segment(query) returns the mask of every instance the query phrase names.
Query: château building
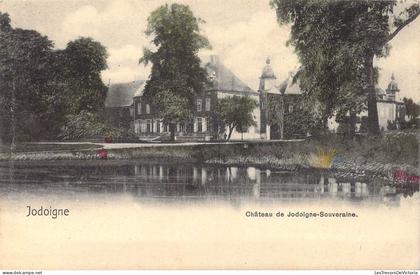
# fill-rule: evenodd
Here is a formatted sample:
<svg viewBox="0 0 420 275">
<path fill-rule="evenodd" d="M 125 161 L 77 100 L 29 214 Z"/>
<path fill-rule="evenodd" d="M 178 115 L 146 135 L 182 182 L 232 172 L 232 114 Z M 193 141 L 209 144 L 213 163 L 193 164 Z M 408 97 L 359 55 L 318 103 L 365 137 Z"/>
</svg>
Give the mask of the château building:
<svg viewBox="0 0 420 275">
<path fill-rule="evenodd" d="M 400 90 L 396 81 L 393 73 L 391 79 L 385 91 L 378 86 L 375 87 L 376 92 L 377 106 L 379 127 L 381 131 L 385 131 L 394 130 L 400 129 L 400 122 L 405 119 L 406 110 L 405 105 L 399 98 L 398 94 Z M 357 115 L 356 126 L 356 132 L 366 132 L 368 113 L 367 108 Z M 334 121 L 335 117 L 329 120 L 329 129 L 334 132 L 337 132 L 339 124 Z"/>
<path fill-rule="evenodd" d="M 223 133 L 220 137 L 220 127 L 224 127 L 215 118 L 213 114 L 217 108 L 218 100 L 225 97 L 234 96 L 248 96 L 254 99 L 258 102 L 259 98 L 258 93 L 253 90 L 241 80 L 229 69 L 225 66 L 218 56 L 213 55 L 206 58 L 202 59 L 202 66 L 206 69 L 211 84 L 200 94 L 196 96 L 192 119 L 188 121 L 177 123 L 176 127 L 175 136 L 177 140 L 202 140 L 223 139 Z M 136 134 L 142 139 L 146 139 L 153 140 L 169 134 L 169 126 L 163 123 L 158 110 L 144 95 L 145 83 L 138 88 L 134 95 L 133 100 L 133 128 Z M 245 133 L 232 132 L 231 139 L 260 139 L 260 134 L 259 129 L 260 113 L 259 108 L 256 108 L 253 113 L 254 120 L 257 122 L 257 126 L 250 126 Z"/>
<path fill-rule="evenodd" d="M 124 83 L 116 83 L 108 85 L 108 89 L 107 96 L 105 102 L 105 107 L 103 113 L 104 118 L 106 123 L 109 127 L 126 128 L 130 128 L 132 114 L 133 98 L 136 92 L 145 82 L 144 80 L 137 80 L 132 82 Z"/>
<path fill-rule="evenodd" d="M 400 91 L 398 84 L 395 79 L 394 73 L 392 74 L 391 79 L 386 89 L 384 94 L 382 89 L 377 89 L 377 96 L 378 116 L 380 129 L 384 131 L 400 128 L 399 121 L 405 119 L 406 110 L 405 105 L 402 101 L 400 101 L 397 95 Z"/>
<path fill-rule="evenodd" d="M 218 101 L 222 98 L 233 96 L 246 96 L 255 100 L 259 104 L 252 114 L 256 125 L 248 128 L 245 132 L 241 133 L 235 130 L 232 134 L 231 139 L 263 140 L 280 139 L 283 133 L 283 139 L 303 138 L 308 135 L 308 126 L 306 122 L 309 114 L 303 106 L 303 94 L 299 86 L 299 81 L 293 81 L 294 77 L 292 72 L 285 80 L 279 81 L 271 65 L 271 61 L 268 57 L 259 79 L 259 86 L 257 92 L 253 90 L 224 65 L 218 56 L 213 55 L 202 59 L 202 66 L 206 69 L 210 83 L 201 94 L 196 95 L 192 119 L 176 124 L 175 138 L 180 141 L 195 140 L 224 140 L 226 130 L 216 116 Z M 141 140 L 162 140 L 169 136 L 169 126 L 164 124 L 157 108 L 144 95 L 146 81 L 141 80 L 128 83 L 123 83 L 110 85 L 106 101 L 107 119 L 115 127 L 131 127 Z M 399 87 L 393 74 L 385 91 L 376 86 L 379 124 L 382 131 L 394 129 L 399 129 L 399 121 L 405 117 L 405 104 L 398 100 Z M 358 114 L 356 122 L 356 131 L 364 132 L 367 119 L 367 109 Z M 334 116 L 328 122 L 329 129 L 333 132 L 340 130 Z"/>
<path fill-rule="evenodd" d="M 259 90 L 260 100 L 261 120 L 260 124 L 261 138 L 268 140 L 281 138 L 281 120 L 283 120 L 283 138 L 296 138 L 304 136 L 306 133 L 289 124 L 293 117 L 296 117 L 302 109 L 302 93 L 297 83 L 293 83 L 293 73 L 290 73 L 288 78 L 280 82 L 278 80 L 272 68 L 270 59 L 267 57 L 266 64 L 263 69 L 260 77 Z M 281 115 L 282 109 L 283 107 L 283 118 Z"/>
</svg>

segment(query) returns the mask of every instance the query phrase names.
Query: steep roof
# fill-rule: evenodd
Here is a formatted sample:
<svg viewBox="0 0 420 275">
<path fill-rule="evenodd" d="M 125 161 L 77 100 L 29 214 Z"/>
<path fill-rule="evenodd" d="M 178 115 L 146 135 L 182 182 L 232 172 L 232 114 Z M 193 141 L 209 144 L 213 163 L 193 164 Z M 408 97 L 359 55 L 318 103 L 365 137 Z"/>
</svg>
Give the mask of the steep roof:
<svg viewBox="0 0 420 275">
<path fill-rule="evenodd" d="M 302 94 L 302 92 L 299 85 L 299 80 L 297 80 L 294 84 L 293 81 L 293 77 L 289 77 L 287 80 L 286 88 L 284 93 L 287 94 Z"/>
<path fill-rule="evenodd" d="M 296 83 L 293 83 L 293 78 L 294 74 L 291 73 L 287 79 L 286 77 L 286 79 L 269 90 L 265 90 L 265 92 L 272 94 L 297 94 L 302 94 L 302 92 L 299 86 L 299 80 L 296 81 Z"/>
<path fill-rule="evenodd" d="M 201 66 L 207 70 L 208 76 L 213 85 L 209 88 L 215 90 L 233 93 L 245 93 L 258 94 L 241 80 L 229 69 L 223 64 L 217 56 L 212 55 L 202 58 Z M 146 81 L 142 80 L 125 83 L 116 83 L 110 85 L 105 103 L 105 107 L 123 107 L 132 105 L 133 101 L 133 97 L 142 96 L 144 92 L 144 88 Z"/>
<path fill-rule="evenodd" d="M 206 69 L 209 77 L 213 84 L 212 88 L 218 90 L 223 91 L 242 92 L 253 93 L 257 93 L 253 90 L 233 73 L 232 71 L 225 66 L 218 56 L 212 55 L 201 58 L 202 62 L 202 66 Z"/>
<path fill-rule="evenodd" d="M 109 87 L 106 100 L 105 101 L 105 107 L 121 107 L 128 106 L 132 105 L 134 96 L 141 88 L 145 82 L 144 80 L 139 80 L 126 83 L 119 83 L 111 84 Z"/>
</svg>

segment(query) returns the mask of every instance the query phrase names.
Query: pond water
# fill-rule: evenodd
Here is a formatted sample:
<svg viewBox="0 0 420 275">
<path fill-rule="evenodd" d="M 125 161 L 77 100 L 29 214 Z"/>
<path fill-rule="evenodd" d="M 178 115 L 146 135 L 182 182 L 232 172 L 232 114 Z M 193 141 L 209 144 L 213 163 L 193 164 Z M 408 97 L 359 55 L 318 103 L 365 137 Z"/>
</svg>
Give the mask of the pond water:
<svg viewBox="0 0 420 275">
<path fill-rule="evenodd" d="M 417 269 L 420 265 L 418 254 L 420 250 L 419 227 L 420 195 L 417 189 L 398 188 L 378 179 L 360 180 L 339 177 L 333 171 L 307 170 L 294 172 L 247 167 L 129 161 L 96 160 L 92 161 L 0 162 L 0 268 L 11 269 L 18 267 L 28 269 L 131 269 L 222 268 L 233 269 L 242 268 L 323 269 L 327 268 L 349 269 Z M 28 208 L 37 209 L 68 209 L 69 216 L 28 215 Z M 348 218 L 296 216 L 288 217 L 290 213 L 354 213 Z M 272 218 L 247 215 L 258 212 L 274 214 Z M 277 217 L 280 212 L 286 216 Z"/>
<path fill-rule="evenodd" d="M 410 188 L 402 188 L 376 179 L 360 180 L 336 177 L 333 173 L 326 171 L 309 170 L 305 171 L 287 171 L 250 167 L 224 166 L 170 163 L 147 163 L 135 161 L 96 161 L 4 162 L 0 163 L 0 193 L 5 194 L 41 194 L 73 196 L 81 193 L 88 194 L 124 194 L 145 199 L 169 201 L 174 200 L 219 200 L 228 201 L 253 200 L 293 200 L 323 200 L 328 199 L 354 201 L 370 201 L 380 203 L 398 204 L 401 198 L 409 196 L 418 191 L 418 185 L 414 185 Z"/>
</svg>

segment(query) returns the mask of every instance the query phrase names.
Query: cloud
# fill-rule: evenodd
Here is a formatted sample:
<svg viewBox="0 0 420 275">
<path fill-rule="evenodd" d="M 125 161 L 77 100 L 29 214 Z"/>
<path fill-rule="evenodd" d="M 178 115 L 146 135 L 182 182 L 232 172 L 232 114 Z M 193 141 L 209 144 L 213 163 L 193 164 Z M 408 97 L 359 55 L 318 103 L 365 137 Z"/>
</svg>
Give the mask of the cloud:
<svg viewBox="0 0 420 275">
<path fill-rule="evenodd" d="M 215 52 L 221 55 L 226 65 L 254 89 L 258 88 L 259 77 L 267 57 L 271 58 L 273 68 L 279 80 L 284 80 L 287 76 L 289 71 L 296 68 L 298 61 L 292 49 L 285 46 L 289 36 L 289 28 L 285 26 L 280 27 L 277 23 L 274 11 L 267 8 L 267 10 L 254 13 L 248 20 L 239 21 L 227 26 L 211 27 L 206 25 L 205 32 L 207 34 Z"/>
<path fill-rule="evenodd" d="M 376 61 L 376 65 L 381 69 L 380 72 L 379 84 L 381 88 L 385 89 L 390 80 L 392 73 L 394 73 L 400 89 L 400 98 L 407 97 L 411 97 L 416 101 L 420 101 L 420 37 L 416 34 L 420 33 L 420 20 L 417 20 L 401 31 L 390 43 L 392 47 L 389 56 Z"/>
<path fill-rule="evenodd" d="M 108 49 L 109 58 L 108 59 L 108 65 L 111 66 L 120 66 L 128 64 L 138 63 L 138 59 L 140 58 L 142 54 L 142 49 L 138 46 L 134 46 L 136 45 L 128 44 L 130 45 L 125 45 L 119 48 L 112 48 Z"/>
<path fill-rule="evenodd" d="M 104 81 L 111 81 L 112 83 L 123 82 L 127 82 L 135 80 L 143 79 L 143 80 L 147 79 L 150 71 L 150 67 L 144 67 L 144 65 L 137 63 L 142 54 L 142 49 L 138 46 L 133 45 L 129 44 L 118 48 L 112 48 L 108 49 L 109 56 L 108 60 L 108 70 L 104 71 L 102 74 Z"/>
<path fill-rule="evenodd" d="M 102 72 L 102 78 L 105 83 L 119 83 L 130 82 L 136 80 L 146 80 L 149 74 L 149 68 L 144 68 L 142 65 L 141 67 L 137 66 L 126 66 L 124 67 L 119 67 L 111 69 L 106 70 Z"/>
<path fill-rule="evenodd" d="M 62 37 L 69 38 L 75 38 L 81 36 L 85 36 L 96 37 L 100 35 L 100 30 L 97 26 L 100 20 L 99 14 L 97 10 L 94 6 L 86 5 L 88 6 L 83 6 L 73 13 L 69 14 L 62 22 Z M 62 40 L 67 40 L 66 38 Z"/>
<path fill-rule="evenodd" d="M 290 28 L 286 26 L 278 26 L 275 13 L 264 1 L 227 1 L 222 0 L 212 1 L 201 1 L 182 1 L 190 5 L 195 15 L 204 19 L 207 23 L 202 26 L 203 33 L 208 37 L 213 47 L 211 53 L 221 56 L 225 64 L 253 89 L 257 89 L 260 75 L 267 57 L 271 58 L 273 68 L 279 81 L 285 79 L 290 71 L 297 67 L 298 59 L 294 53 L 293 48 L 285 46 L 290 34 Z M 64 47 L 67 42 L 81 36 L 89 36 L 100 42 L 107 47 L 109 54 L 109 69 L 102 74 L 106 83 L 110 77 L 111 82 L 132 81 L 134 77 L 146 79 L 150 69 L 138 64 L 143 47 L 149 47 L 149 40 L 144 33 L 150 12 L 165 2 L 163 0 L 151 1 L 125 0 L 127 1 L 109 1 L 101 2 L 93 1 L 88 5 L 82 5 L 66 13 L 63 17 L 61 25 L 58 29 L 57 42 L 58 47 Z M 391 73 L 394 72 L 401 89 L 401 96 L 408 96 L 420 101 L 420 70 L 418 60 L 420 60 L 420 45 L 418 33 L 420 32 L 420 21 L 417 20 L 399 34 L 392 42 L 392 49 L 389 57 L 381 59 L 376 63 L 381 69 L 379 84 L 384 89 L 388 83 Z M 211 51 L 202 51 L 201 54 L 209 54 Z M 224 8 L 220 7 L 224 3 Z"/>
<path fill-rule="evenodd" d="M 82 36 L 89 36 L 106 44 L 111 47 L 119 46 L 135 42 L 142 45 L 147 43 L 144 33 L 147 17 L 153 7 L 149 5 L 141 5 L 135 1 L 109 1 L 104 5 L 87 5 L 81 6 L 76 10 L 67 14 L 63 20 L 61 25 L 59 42 L 62 44 L 72 39 Z"/>
<path fill-rule="evenodd" d="M 213 53 L 221 56 L 227 66 L 254 89 L 258 88 L 258 79 L 267 56 L 271 56 L 273 66 L 280 79 L 286 77 L 288 71 L 296 66 L 297 60 L 292 51 L 284 46 L 287 39 L 289 31 L 287 27 L 280 28 L 276 21 L 275 12 L 267 6 L 260 12 L 243 13 L 239 20 L 224 18 L 217 9 L 210 10 L 206 9 L 206 5 L 194 3 L 192 7 L 194 13 L 204 19 L 217 17 L 222 19 L 202 26 L 204 34 L 209 38 L 213 48 Z M 106 82 L 110 77 L 112 82 L 117 81 L 131 81 L 134 76 L 146 78 L 150 69 L 138 65 L 138 60 L 141 55 L 143 46 L 149 46 L 149 40 L 144 34 L 147 18 L 152 10 L 162 3 L 154 1 L 111 1 L 102 6 L 85 5 L 70 13 L 64 18 L 61 27 L 60 41 L 62 45 L 80 36 L 89 36 L 103 43 L 108 49 L 109 57 L 108 61 L 109 69 L 103 74 Z"/>
<path fill-rule="evenodd" d="M 142 54 L 142 48 L 149 45 L 148 40 L 144 33 L 147 17 L 154 6 L 141 4 L 135 1 L 110 1 L 105 5 L 99 6 L 87 5 L 81 6 L 76 10 L 68 14 L 63 20 L 61 26 L 61 31 L 59 41 L 63 48 L 68 41 L 81 36 L 88 36 L 102 43 L 107 49 L 109 56 L 107 61 L 109 69 L 102 73 L 104 81 L 119 82 L 132 81 L 135 79 L 147 79 L 149 72 L 149 68 L 139 65 L 138 61 Z"/>
</svg>

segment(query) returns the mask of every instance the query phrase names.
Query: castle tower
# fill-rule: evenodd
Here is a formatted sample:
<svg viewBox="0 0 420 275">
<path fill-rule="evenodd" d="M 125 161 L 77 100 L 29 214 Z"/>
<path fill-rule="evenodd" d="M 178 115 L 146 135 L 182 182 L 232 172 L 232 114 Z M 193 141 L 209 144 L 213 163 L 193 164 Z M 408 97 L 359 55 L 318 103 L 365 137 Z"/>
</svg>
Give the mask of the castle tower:
<svg viewBox="0 0 420 275">
<path fill-rule="evenodd" d="M 268 122 L 268 91 L 275 88 L 276 81 L 276 77 L 273 70 L 271 66 L 271 62 L 269 58 L 266 59 L 266 64 L 263 69 L 260 78 L 259 88 L 260 98 L 261 121 L 260 126 L 260 130 L 262 135 L 265 139 L 270 140 L 270 134 L 271 130 L 270 126 Z"/>
<path fill-rule="evenodd" d="M 266 64 L 263 69 L 260 77 L 260 81 L 259 88 L 260 92 L 263 91 L 269 90 L 275 87 L 276 77 L 270 63 L 271 63 L 270 59 L 268 57 L 266 60 Z"/>
<path fill-rule="evenodd" d="M 396 81 L 395 80 L 394 74 L 392 74 L 390 84 L 389 82 L 388 86 L 386 90 L 387 98 L 390 101 L 395 101 L 396 99 L 396 93 L 400 91 L 398 87 L 398 85 Z"/>
</svg>

